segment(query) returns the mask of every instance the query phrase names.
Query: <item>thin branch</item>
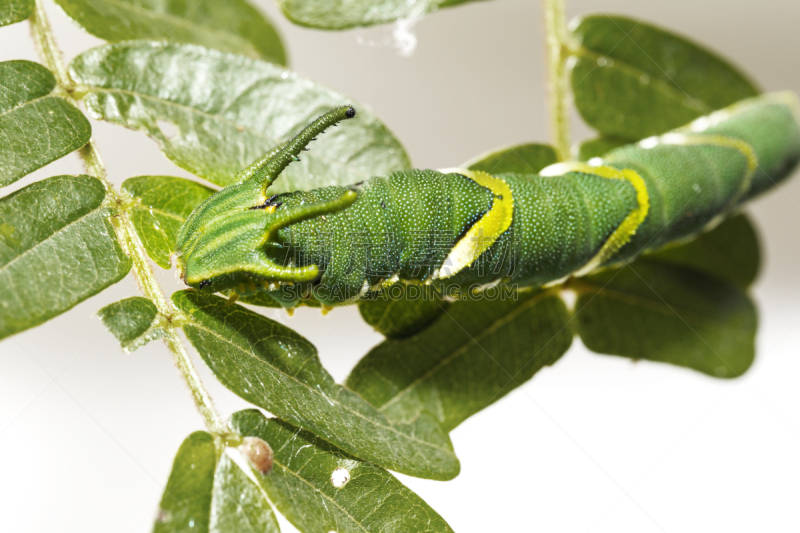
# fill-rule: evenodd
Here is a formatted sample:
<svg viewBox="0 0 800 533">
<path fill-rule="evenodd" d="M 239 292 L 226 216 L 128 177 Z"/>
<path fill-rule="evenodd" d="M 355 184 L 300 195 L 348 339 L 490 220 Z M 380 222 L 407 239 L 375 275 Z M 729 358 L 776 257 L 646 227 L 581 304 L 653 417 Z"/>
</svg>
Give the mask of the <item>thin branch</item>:
<svg viewBox="0 0 800 533">
<path fill-rule="evenodd" d="M 131 258 L 135 277 L 145 296 L 153 302 L 160 314 L 173 324 L 179 317 L 157 282 L 141 241 L 129 216 L 128 209 L 132 202 L 126 194 L 117 192 L 107 179 L 107 173 L 94 141 L 90 140 L 79 152 L 88 173 L 102 181 L 119 214 L 114 225 L 117 237 L 122 247 Z M 174 357 L 175 363 L 184 381 L 188 387 L 209 431 L 218 434 L 226 433 L 224 422 L 214 408 L 211 398 L 205 389 L 195 368 L 175 327 L 170 327 L 164 341 Z M 77 107 L 79 102 L 73 95 L 75 86 L 63 61 L 61 52 L 58 48 L 41 1 L 37 0 L 35 10 L 30 20 L 32 34 L 44 63 L 55 75 L 57 83 L 57 90 L 68 101 Z"/>
<path fill-rule="evenodd" d="M 571 156 L 571 150 L 569 112 L 570 95 L 566 64 L 567 34 L 564 0 L 543 0 L 546 31 L 546 42 L 548 54 L 548 94 L 551 111 L 551 131 L 552 141 L 561 161 L 569 160 Z"/>
<path fill-rule="evenodd" d="M 41 0 L 36 0 L 34 12 L 30 19 L 32 35 L 40 53 L 42 59 L 46 67 L 55 75 L 58 86 L 68 92 L 74 91 L 74 85 L 64 64 L 61 53 L 54 40 L 53 33 L 48 20 Z"/>
</svg>

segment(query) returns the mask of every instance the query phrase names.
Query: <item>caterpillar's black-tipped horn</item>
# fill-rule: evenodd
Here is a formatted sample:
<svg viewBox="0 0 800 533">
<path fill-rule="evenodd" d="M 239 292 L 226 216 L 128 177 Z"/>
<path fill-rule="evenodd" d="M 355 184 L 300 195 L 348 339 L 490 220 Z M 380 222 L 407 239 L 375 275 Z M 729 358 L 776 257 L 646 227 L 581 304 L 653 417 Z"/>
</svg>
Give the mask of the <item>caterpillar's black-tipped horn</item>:
<svg viewBox="0 0 800 533">
<path fill-rule="evenodd" d="M 356 115 L 356 110 L 351 106 L 341 106 L 321 116 L 305 128 L 291 140 L 285 143 L 277 152 L 271 153 L 269 159 L 258 162 L 258 170 L 254 169 L 248 172 L 253 176 L 257 173 L 266 178 L 264 184 L 266 189 L 292 161 L 299 161 L 298 153 L 307 147 L 308 143 L 330 126 L 334 126 L 340 121 L 352 118 Z"/>
</svg>

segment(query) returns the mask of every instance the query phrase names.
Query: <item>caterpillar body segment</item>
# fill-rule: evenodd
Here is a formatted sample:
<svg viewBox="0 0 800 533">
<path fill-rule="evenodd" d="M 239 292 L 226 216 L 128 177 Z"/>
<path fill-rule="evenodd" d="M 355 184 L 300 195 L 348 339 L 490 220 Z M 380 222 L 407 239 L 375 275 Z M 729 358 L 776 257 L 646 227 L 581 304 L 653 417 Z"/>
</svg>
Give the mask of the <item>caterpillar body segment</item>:
<svg viewBox="0 0 800 533">
<path fill-rule="evenodd" d="M 378 287 L 384 280 L 397 279 L 420 282 L 431 279 L 455 246 L 459 237 L 463 236 L 491 209 L 493 197 L 490 191 L 462 175 L 415 170 L 371 179 L 359 187 L 359 198 L 351 207 L 340 213 L 290 226 L 280 233 L 278 242 L 282 245 L 283 260 L 299 264 L 318 264 L 323 272 L 315 288 L 315 294 L 335 293 L 339 296 L 323 303 L 332 303 L 356 298 L 368 288 Z M 279 198 L 288 206 L 317 201 L 339 194 L 338 186 L 305 192 L 286 193 Z"/>
<path fill-rule="evenodd" d="M 557 163 L 539 174 L 490 174 L 464 170 L 443 171 L 413 170 L 374 178 L 351 187 L 333 187 L 269 196 L 267 188 L 291 159 L 287 156 L 314 136 L 305 131 L 289 150 L 277 150 L 244 172 L 244 179 L 209 198 L 188 219 L 178 238 L 178 263 L 185 281 L 191 286 L 212 291 L 233 290 L 241 294 L 263 289 L 288 308 L 311 295 L 325 305 L 347 304 L 397 281 L 454 286 L 463 290 L 503 282 L 527 288 L 545 285 L 573 275 L 580 275 L 703 232 L 744 202 L 787 178 L 800 159 L 800 138 L 796 102 L 784 94 L 750 99 L 696 121 L 676 131 L 616 149 L 600 159 L 584 163 Z M 349 118 L 342 107 L 333 118 Z"/>
<path fill-rule="evenodd" d="M 483 171 L 461 170 L 455 170 L 454 173 L 466 176 L 475 182 L 489 190 L 493 195 L 491 209 L 474 224 L 469 229 L 455 244 L 442 264 L 443 268 L 433 273 L 433 279 L 443 279 L 451 277 L 471 265 L 504 233 L 509 229 L 513 221 L 513 196 L 510 186 L 502 179 L 496 178 Z"/>
<path fill-rule="evenodd" d="M 351 301 L 389 280 L 454 284 L 458 286 L 485 285 L 501 278 L 524 286 L 539 285 L 567 276 L 596 256 L 613 233 L 637 205 L 635 190 L 624 181 L 610 180 L 593 174 L 575 173 L 557 177 L 532 179 L 531 175 L 502 175 L 494 177 L 505 184 L 514 200 L 512 223 L 508 229 L 495 234 L 489 224 L 484 235 L 471 236 L 468 231 L 486 217 L 502 201 L 490 190 L 462 174 L 415 170 L 369 180 L 359 187 L 358 199 L 345 210 L 292 224 L 277 232 L 276 239 L 263 248 L 254 241 L 259 232 L 266 232 L 276 214 L 306 205 L 319 205 L 341 197 L 346 188 L 335 187 L 281 194 L 274 199 L 282 204 L 273 214 L 262 214 L 264 221 L 245 224 L 244 219 L 255 221 L 255 212 L 238 215 L 222 226 L 214 225 L 212 232 L 234 233 L 234 227 L 246 227 L 246 232 L 223 242 L 219 237 L 204 250 L 207 259 L 214 253 L 214 261 L 202 260 L 227 278 L 236 271 L 236 264 L 224 265 L 226 258 L 237 258 L 240 276 L 216 280 L 225 282 L 208 289 L 238 289 L 243 277 L 261 271 L 263 260 L 290 268 L 316 266 L 321 274 L 313 283 L 314 297 L 329 305 Z M 468 259 L 469 267 L 447 262 L 452 252 L 465 239 L 474 239 L 482 252 Z M 281 303 L 288 305 L 302 297 L 302 283 L 288 291 L 293 297 Z M 284 281 L 273 278 L 253 280 L 257 288 L 265 281 Z M 259 259 L 250 254 L 260 249 Z"/>
<path fill-rule="evenodd" d="M 612 259 L 623 246 L 629 242 L 639 227 L 646 218 L 650 208 L 649 194 L 645 183 L 640 174 L 631 169 L 597 165 L 593 166 L 582 162 L 568 162 L 551 165 L 542 170 L 541 176 L 555 176 L 571 171 L 594 175 L 609 179 L 626 181 L 635 189 L 637 206 L 631 210 L 610 236 L 606 240 L 601 250 L 587 263 L 573 274 L 579 276 L 591 272 Z"/>
<path fill-rule="evenodd" d="M 603 157 L 603 164 L 636 170 L 645 179 L 651 204 L 650 213 L 629 243 L 621 250 L 616 260 L 629 259 L 645 251 L 658 249 L 671 242 L 688 238 L 713 226 L 743 203 L 777 185 L 789 176 L 800 159 L 800 131 L 798 124 L 798 101 L 792 93 L 779 93 L 746 100 L 697 120 L 685 127 L 657 138 L 648 139 L 616 149 Z"/>
</svg>

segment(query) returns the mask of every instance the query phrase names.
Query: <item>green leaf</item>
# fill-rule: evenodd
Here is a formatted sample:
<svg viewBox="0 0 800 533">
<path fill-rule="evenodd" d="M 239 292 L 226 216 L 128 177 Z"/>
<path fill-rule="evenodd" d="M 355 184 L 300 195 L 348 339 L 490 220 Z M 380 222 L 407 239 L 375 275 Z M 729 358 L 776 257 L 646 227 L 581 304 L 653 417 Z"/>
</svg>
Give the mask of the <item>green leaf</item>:
<svg viewBox="0 0 800 533">
<path fill-rule="evenodd" d="M 344 452 L 307 431 L 300 430 L 278 419 L 267 419 L 259 411 L 252 409 L 233 413 L 230 422 L 231 428 L 245 436 L 256 436 L 269 443 L 275 451 L 273 471 L 266 475 L 256 474 L 256 478 L 280 512 L 304 533 L 363 533 L 367 532 L 396 533 L 452 532 L 445 521 L 417 495 L 403 485 L 387 471 Z M 349 477 L 345 485 L 338 488 L 331 483 L 334 479 L 339 483 Z"/>
<path fill-rule="evenodd" d="M 72 62 L 70 72 L 76 81 L 89 87 L 86 106 L 99 118 L 146 132 L 158 142 L 166 155 L 181 167 L 219 185 L 231 184 L 239 171 L 272 148 L 289 139 L 314 118 L 338 105 L 354 103 L 359 114 L 355 120 L 344 123 L 320 137 L 298 163 L 290 165 L 270 189 L 272 193 L 350 183 L 408 168 L 410 163 L 401 145 L 378 119 L 366 109 L 333 91 L 276 65 L 193 45 L 134 41 L 105 46 L 85 52 Z"/>
<path fill-rule="evenodd" d="M 596 352 L 664 362 L 686 367 L 717 377 L 735 377 L 744 373 L 754 361 L 757 317 L 753 304 L 743 292 L 733 284 L 687 269 L 641 259 L 621 269 L 607 271 L 575 281 L 572 285 L 579 294 L 575 308 L 579 335 L 588 349 Z"/>
<path fill-rule="evenodd" d="M 731 282 L 746 290 L 756 279 L 760 264 L 760 246 L 755 229 L 747 216 L 742 213 L 727 219 L 714 229 L 699 236 L 688 244 L 670 246 L 647 256 L 648 258 L 659 262 L 673 264 L 690 268 L 705 274 Z"/>
<path fill-rule="evenodd" d="M 276 0 L 287 18 L 298 25 L 329 30 L 340 30 L 360 26 L 368 26 L 387 23 L 400 19 L 412 19 L 434 11 L 441 7 L 453 6 L 475 0 L 427 0 L 423 2 L 413 2 L 406 0 Z"/>
<path fill-rule="evenodd" d="M 610 137 L 599 137 L 594 139 L 584 142 L 579 146 L 578 156 L 578 160 L 583 161 L 587 161 L 596 157 L 601 157 L 612 150 L 629 143 L 627 141 Z"/>
<path fill-rule="evenodd" d="M 164 320 L 159 314 L 155 305 L 149 299 L 137 296 L 128 298 L 111 304 L 100 310 L 98 314 L 106 328 L 119 340 L 122 348 L 125 352 L 131 352 L 153 340 L 163 338 L 166 333 Z"/>
<path fill-rule="evenodd" d="M 213 533 L 279 533 L 280 529 L 273 510 L 270 504 L 260 489 L 236 463 L 229 457 L 230 449 L 226 449 L 219 463 L 215 472 L 209 531 Z M 253 470 L 249 469 L 254 475 L 258 475 Z"/>
<path fill-rule="evenodd" d="M 63 99 L 52 95 L 56 85 L 55 77 L 44 66 L 28 61 L 16 60 L 0 63 L 0 130 L 2 137 L 0 144 L 0 186 L 5 186 L 41 167 L 85 145 L 91 136 L 91 126 L 81 111 Z"/>
<path fill-rule="evenodd" d="M 180 291 L 171 296 L 174 304 L 192 320 L 182 327 L 190 341 L 219 380 L 240 397 L 273 413 L 297 426 L 309 429 L 319 436 L 356 456 L 393 470 L 415 476 L 442 480 L 454 478 L 458 473 L 459 465 L 448 437 L 429 415 L 423 414 L 406 425 L 393 424 L 358 395 L 336 384 L 321 364 L 314 346 L 291 329 L 237 305 L 222 307 L 226 300 L 196 291 Z"/>
<path fill-rule="evenodd" d="M 279 35 L 264 15 L 243 0 L 192 0 L 166 2 L 159 0 L 55 0 L 69 16 L 90 34 L 110 42 L 143 39 L 197 44 L 254 58 L 260 58 L 280 64 L 286 64 L 286 57 Z"/>
<path fill-rule="evenodd" d="M 570 346 L 573 335 L 568 311 L 558 296 L 546 291 L 533 294 L 518 293 L 518 299 L 504 299 L 457 302 L 432 326 L 413 337 L 402 340 L 387 340 L 375 347 L 355 367 L 345 383 L 347 387 L 358 393 L 375 406 L 391 420 L 400 422 L 412 419 L 424 410 L 433 413 L 448 432 L 467 418 L 488 406 L 529 379 L 541 368 L 554 363 Z"/>
<path fill-rule="evenodd" d="M 230 457 L 231 449 L 227 447 L 218 462 L 216 445 L 212 435 L 206 432 L 199 431 L 190 435 L 182 444 L 175 458 L 168 482 L 163 495 L 154 527 L 154 533 L 187 533 L 198 532 L 221 533 L 236 532 L 265 533 L 279 533 L 279 528 L 272 509 L 262 492 L 235 461 Z M 251 472 L 250 466 L 244 466 Z"/>
<path fill-rule="evenodd" d="M 176 456 L 160 505 L 154 528 L 154 533 L 175 533 L 191 531 L 208 531 L 215 471 L 217 460 L 214 438 L 209 433 L 198 431 L 190 435 L 182 444 Z"/>
<path fill-rule="evenodd" d="M 748 97 L 756 95 L 758 91 L 745 75 L 722 58 L 682 37 L 659 28 L 629 18 L 598 15 L 581 18 L 574 27 L 573 35 L 581 47 L 572 74 L 572 82 L 575 104 L 586 123 L 603 134 L 633 141 L 659 134 L 683 125 L 699 117 Z"/>
<path fill-rule="evenodd" d="M 30 17 L 33 13 L 34 9 L 34 0 L 3 0 L 0 3 L 0 26 L 4 26 L 23 21 Z"/>
<path fill-rule="evenodd" d="M 548 145 L 532 143 L 508 147 L 486 153 L 471 160 L 463 165 L 472 170 L 480 170 L 491 174 L 510 173 L 535 174 L 545 167 L 558 162 L 558 157 L 554 149 Z"/>
<path fill-rule="evenodd" d="M 186 179 L 166 176 L 142 176 L 128 179 L 122 184 L 122 190 L 136 199 L 136 204 L 130 211 L 131 219 L 149 257 L 159 266 L 166 269 L 170 268 L 170 258 L 175 248 L 175 243 L 179 229 L 194 209 L 203 201 L 216 191 L 210 188 Z"/>
<path fill-rule="evenodd" d="M 396 284 L 386 288 L 375 295 L 373 299 L 359 302 L 359 310 L 363 319 L 376 330 L 388 338 L 401 338 L 409 336 L 420 331 L 428 326 L 448 309 L 449 303 L 441 297 L 441 293 L 431 286 L 408 284 Z"/>
<path fill-rule="evenodd" d="M 130 270 L 131 262 L 120 247 L 109 219 L 114 213 L 105 206 L 106 190 L 99 180 L 86 176 L 57 176 L 32 184 L 0 200 L 0 295 L 0 338 L 33 327 L 68 310 L 77 304 L 122 279 Z"/>
<path fill-rule="evenodd" d="M 282 308 L 281 304 L 262 290 L 253 294 L 238 297 L 238 301 L 242 303 L 263 307 L 278 308 Z"/>
</svg>

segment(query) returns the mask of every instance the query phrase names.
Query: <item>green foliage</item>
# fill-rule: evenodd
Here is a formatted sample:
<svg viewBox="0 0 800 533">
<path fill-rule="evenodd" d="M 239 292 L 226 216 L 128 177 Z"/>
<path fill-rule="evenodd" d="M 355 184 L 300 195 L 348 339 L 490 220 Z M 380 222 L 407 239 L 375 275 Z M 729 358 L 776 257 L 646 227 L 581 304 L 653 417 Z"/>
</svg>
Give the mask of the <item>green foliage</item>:
<svg viewBox="0 0 800 533">
<path fill-rule="evenodd" d="M 3 26 L 20 22 L 31 16 L 34 10 L 34 0 L 4 0 L 0 4 L 0 26 Z"/>
<path fill-rule="evenodd" d="M 575 104 L 587 124 L 603 134 L 633 141 L 665 132 L 687 123 L 696 118 L 759 93 L 754 85 L 742 74 L 725 60 L 684 38 L 640 21 L 616 16 L 599 15 L 580 18 L 572 33 L 580 46 L 572 75 L 572 83 Z"/>
<path fill-rule="evenodd" d="M 199 431 L 190 435 L 182 444 L 175 458 L 170 476 L 161 501 L 153 533 L 207 532 L 212 533 L 242 532 L 255 533 L 279 533 L 279 528 L 271 507 L 261 492 L 242 469 L 231 458 L 227 448 L 218 461 L 218 450 L 213 436 L 206 432 Z"/>
<path fill-rule="evenodd" d="M 453 6 L 475 0 L 430 0 L 422 2 L 410 2 L 406 0 L 277 0 L 278 4 L 288 19 L 299 25 L 328 30 L 340 30 L 354 27 L 388 23 L 399 19 L 412 18 L 434 11 L 441 7 Z"/>
<path fill-rule="evenodd" d="M 486 153 L 464 164 L 469 170 L 481 170 L 493 175 L 505 173 L 535 174 L 547 166 L 557 162 L 558 157 L 554 149 L 548 145 L 531 143 L 500 149 Z"/>
<path fill-rule="evenodd" d="M 705 233 L 685 244 L 670 246 L 646 256 L 659 262 L 684 266 L 716 278 L 730 282 L 746 290 L 756 279 L 760 264 L 760 249 L 757 234 L 748 217 L 742 213 L 727 219 L 713 230 Z"/>
<path fill-rule="evenodd" d="M 573 336 L 568 312 L 558 296 L 546 291 L 535 293 L 519 293 L 518 300 L 470 301 L 457 302 L 434 324 L 417 335 L 404 340 L 386 340 L 368 353 L 355 367 L 346 381 L 347 387 L 358 393 L 375 406 L 391 420 L 407 423 L 426 411 L 432 413 L 448 432 L 467 418 L 486 407 L 531 378 L 542 367 L 552 364 L 568 350 Z"/>
<path fill-rule="evenodd" d="M 754 361 L 757 314 L 746 292 L 758 274 L 760 253 L 756 232 L 746 216 L 737 214 L 706 230 L 742 203 L 787 177 L 800 155 L 795 99 L 771 94 L 742 103 L 695 126 L 692 140 L 683 129 L 669 140 L 615 148 L 672 129 L 758 93 L 756 87 L 731 64 L 685 38 L 641 22 L 614 16 L 589 16 L 575 22 L 568 42 L 556 35 L 565 62 L 574 61 L 571 77 L 575 105 L 598 136 L 578 146 L 580 160 L 604 156 L 610 164 L 637 172 L 646 185 L 650 211 L 630 241 L 592 263 L 639 202 L 629 184 L 581 168 L 566 176 L 534 175 L 559 159 L 551 145 L 529 143 L 491 151 L 464 163 L 465 167 L 507 177 L 516 203 L 513 220 L 522 242 L 512 260 L 537 266 L 519 274 L 527 285 L 506 300 L 464 290 L 459 301 L 442 300 L 432 285 L 405 287 L 402 297 L 372 291 L 384 279 L 351 276 L 353 294 L 375 296 L 358 304 L 363 320 L 387 337 L 358 362 L 343 387 L 322 367 L 315 346 L 291 329 L 232 302 L 198 291 L 177 291 L 171 309 L 144 255 L 168 270 L 182 225 L 216 189 L 183 178 L 144 175 L 125 180 L 120 194 L 113 190 L 92 145 L 80 151 L 90 176 L 55 176 L 27 186 L 0 199 L 0 339 L 53 318 L 123 278 L 132 268 L 146 297 L 132 296 L 102 308 L 98 315 L 126 352 L 164 337 L 210 431 L 192 433 L 180 446 L 160 505 L 155 532 L 280 531 L 270 502 L 304 533 L 452 532 L 443 518 L 385 469 L 436 480 L 451 480 L 461 469 L 447 433 L 557 361 L 569 348 L 576 332 L 592 352 L 670 363 L 724 379 L 743 375 Z M 292 138 L 308 120 L 337 105 L 354 104 L 359 117 L 322 137 L 270 187 L 267 195 L 352 183 L 392 173 L 393 178 L 360 186 L 364 201 L 337 222 L 335 209 L 320 221 L 303 226 L 308 243 L 333 226 L 345 236 L 365 227 L 376 235 L 390 227 L 403 239 L 423 228 L 433 240 L 438 229 L 460 238 L 481 214 L 502 205 L 502 194 L 472 179 L 446 190 L 436 172 L 405 172 L 411 165 L 400 143 L 374 114 L 330 89 L 281 67 L 287 58 L 274 26 L 245 0 L 55 0 L 87 32 L 113 43 L 82 53 L 71 63 L 68 80 L 43 13 L 30 20 L 47 68 L 28 61 L 0 62 L 0 187 L 9 184 L 88 143 L 92 127 L 77 105 L 80 98 L 93 116 L 149 134 L 173 163 L 219 186 L 232 185 L 246 166 Z M 280 7 L 296 24 L 338 30 L 404 20 L 471 0 L 277 0 Z M 217 379 L 239 397 L 281 417 L 269 419 L 254 409 L 236 412 L 225 429 L 182 346 L 175 328 L 180 327 Z M 264 181 L 244 195 L 257 203 L 215 204 L 214 221 L 241 231 L 245 218 L 255 224 L 248 254 L 263 255 L 266 214 Z M 31 17 L 34 0 L 0 1 L 0 27 Z M 369 257 L 352 242 L 338 239 L 336 252 L 319 260 L 331 273 L 351 250 L 360 261 Z M 244 264 L 210 228 L 206 251 L 215 260 Z M 277 308 L 294 304 L 276 292 L 240 295 L 243 303 Z M 282 194 L 282 207 L 308 209 L 327 192 Z M 251 460 L 249 444 L 255 437 L 272 446 L 268 469 Z M 635 262 L 583 275 L 581 265 L 604 266 L 645 251 Z M 574 310 L 568 310 L 558 293 L 565 288 L 578 293 Z M 422 241 L 421 251 L 433 255 L 434 240 Z M 496 236 L 499 248 L 511 238 L 505 229 Z M 433 216 L 441 202 L 450 202 L 442 217 Z M 355 193 L 334 189 L 340 200 Z"/>
<path fill-rule="evenodd" d="M 125 352 L 132 352 L 147 343 L 165 336 L 164 319 L 160 317 L 157 309 L 151 300 L 139 296 L 127 298 L 111 304 L 100 310 L 98 314 L 106 328 L 119 340 L 122 348 Z"/>
<path fill-rule="evenodd" d="M 230 423 L 233 430 L 244 436 L 256 436 L 269 443 L 275 451 L 273 471 L 267 475 L 256 474 L 256 478 L 278 510 L 288 518 L 297 528 L 306 533 L 327 533 L 334 531 L 341 533 L 427 533 L 452 531 L 445 521 L 418 496 L 406 487 L 384 469 L 346 453 L 307 431 L 300 430 L 280 420 L 265 418 L 258 410 L 245 410 L 233 414 Z"/>
<path fill-rule="evenodd" d="M 170 256 L 174 252 L 176 239 L 179 229 L 194 209 L 215 191 L 210 188 L 186 179 L 166 176 L 142 176 L 128 179 L 122 184 L 122 191 L 131 195 L 135 200 L 135 204 L 130 210 L 130 217 L 148 255 L 156 264 L 165 269 L 170 269 Z"/>
<path fill-rule="evenodd" d="M 259 487 L 254 484 L 242 468 L 232 460 L 228 448 L 219 461 L 214 477 L 209 533 L 225 533 L 234 532 L 257 533 L 279 533 L 280 529 L 273 510 L 270 504 Z M 251 475 L 259 475 L 250 468 Z"/>
<path fill-rule="evenodd" d="M 198 431 L 190 435 L 182 444 L 176 456 L 160 505 L 153 533 L 176 533 L 194 529 L 207 532 L 210 519 L 210 511 L 215 469 L 217 461 L 216 450 L 213 436 L 203 431 Z"/>
<path fill-rule="evenodd" d="M 68 310 L 80 302 L 122 279 L 131 268 L 131 262 L 119 246 L 110 219 L 115 213 L 105 205 L 107 194 L 100 180 L 86 176 L 57 176 L 32 184 L 0 200 L 0 292 L 3 296 L 0 308 L 0 338 L 33 327 Z"/>
<path fill-rule="evenodd" d="M 265 17 L 244 0 L 192 0 L 177 2 L 165 2 L 157 0 L 56 0 L 63 10 L 86 31 L 106 41 L 115 42 L 138 39 L 192 43 L 286 65 L 286 57 L 279 35 Z"/>
<path fill-rule="evenodd" d="M 190 341 L 219 380 L 239 396 L 297 426 L 311 430 L 320 437 L 361 458 L 402 473 L 433 479 L 451 479 L 459 472 L 459 465 L 447 436 L 428 415 L 423 414 L 405 424 L 393 424 L 358 395 L 336 384 L 320 363 L 314 346 L 291 329 L 237 305 L 223 307 L 224 300 L 197 292 L 181 291 L 172 296 L 173 303 L 192 320 L 182 327 Z"/>
<path fill-rule="evenodd" d="M 755 307 L 747 296 L 734 284 L 681 267 L 656 263 L 648 259 L 641 259 L 618 270 L 610 270 L 578 280 L 573 286 L 579 294 L 576 305 L 577 331 L 586 347 L 595 352 L 665 362 L 690 368 L 717 377 L 735 377 L 744 373 L 754 361 L 757 320 Z"/>
<path fill-rule="evenodd" d="M 70 66 L 71 76 L 91 91 L 85 100 L 88 109 L 98 117 L 127 127 L 144 131 L 158 142 L 167 157 L 183 168 L 218 185 L 231 184 L 239 171 L 272 148 L 292 137 L 308 120 L 338 104 L 353 104 L 359 108 L 359 120 L 344 125 L 314 143 L 301 162 L 290 165 L 274 188 L 274 192 L 350 183 L 408 167 L 409 161 L 401 145 L 375 116 L 355 103 L 346 100 L 338 93 L 276 65 L 193 45 L 134 41 L 95 48 L 77 57 Z"/>
<path fill-rule="evenodd" d="M 91 125 L 80 111 L 63 99 L 53 94 L 56 84 L 55 78 L 46 68 L 33 62 L 19 60 L 0 63 L 0 130 L 4 139 L 0 146 L 0 186 L 7 185 L 37 169 L 83 146 L 91 137 Z"/>
<path fill-rule="evenodd" d="M 256 293 L 239 297 L 239 302 L 262 307 L 279 308 L 283 307 L 278 301 L 265 292 L 256 292 Z M 319 307 L 319 304 L 317 303 L 314 307 Z M 308 306 L 308 303 L 304 304 Z"/>
<path fill-rule="evenodd" d="M 594 139 L 581 143 L 578 150 L 578 160 L 583 161 L 587 161 L 595 157 L 601 157 L 612 150 L 628 143 L 626 141 L 609 137 L 599 137 Z"/>
<path fill-rule="evenodd" d="M 399 298 L 392 295 L 394 290 L 390 287 L 376 295 L 374 299 L 359 302 L 359 310 L 364 321 L 386 337 L 391 338 L 401 338 L 409 336 L 425 328 L 447 310 L 449 304 L 434 287 L 422 285 L 409 285 L 404 287 Z"/>
</svg>

